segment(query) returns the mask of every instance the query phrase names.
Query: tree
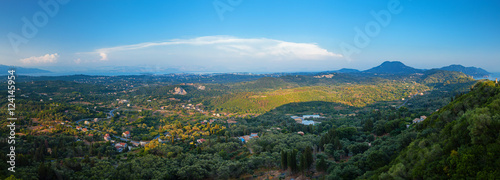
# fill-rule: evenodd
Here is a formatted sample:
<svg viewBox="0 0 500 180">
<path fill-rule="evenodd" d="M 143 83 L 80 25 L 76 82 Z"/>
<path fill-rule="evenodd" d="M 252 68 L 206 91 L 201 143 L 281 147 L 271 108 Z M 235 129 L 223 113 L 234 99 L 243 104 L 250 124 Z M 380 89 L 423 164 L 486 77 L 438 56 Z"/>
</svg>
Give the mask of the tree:
<svg viewBox="0 0 500 180">
<path fill-rule="evenodd" d="M 389 157 L 384 153 L 379 150 L 375 150 L 377 151 L 372 151 L 368 156 L 367 158 L 368 166 L 373 170 L 377 169 L 383 166 L 388 163 L 389 159 Z"/>
<path fill-rule="evenodd" d="M 281 167 L 284 171 L 285 170 L 288 168 L 287 160 L 288 158 L 287 156 L 287 152 L 283 150 L 281 152 Z"/>
<path fill-rule="evenodd" d="M 303 153 L 300 158 L 300 161 L 299 168 L 302 174 L 305 172 L 303 171 L 306 171 L 308 167 L 307 168 L 307 163 L 305 154 Z"/>
<path fill-rule="evenodd" d="M 367 120 L 366 119 L 364 126 L 363 125 L 363 130 L 366 131 L 371 132 L 373 129 L 373 122 L 371 118 Z"/>
<path fill-rule="evenodd" d="M 309 170 L 310 166 L 312 165 L 314 160 L 313 158 L 312 151 L 311 147 L 306 147 L 306 148 L 303 154 L 305 162 L 305 169 L 308 170 Z"/>
<path fill-rule="evenodd" d="M 295 173 L 298 172 L 297 158 L 298 150 L 296 149 L 292 150 L 291 152 L 287 153 L 288 157 L 287 159 L 288 167 L 290 168 L 291 172 L 291 173 Z"/>
<path fill-rule="evenodd" d="M 316 167 L 319 172 L 325 172 L 327 167 L 326 168 L 327 164 L 323 156 L 322 156 L 317 163 Z"/>
</svg>

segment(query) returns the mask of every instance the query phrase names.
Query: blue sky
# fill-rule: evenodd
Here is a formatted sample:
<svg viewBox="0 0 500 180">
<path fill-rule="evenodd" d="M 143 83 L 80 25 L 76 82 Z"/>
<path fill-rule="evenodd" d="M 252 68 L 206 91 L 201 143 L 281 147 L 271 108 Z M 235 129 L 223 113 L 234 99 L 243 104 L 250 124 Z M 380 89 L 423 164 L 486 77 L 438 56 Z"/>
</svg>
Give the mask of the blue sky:
<svg viewBox="0 0 500 180">
<path fill-rule="evenodd" d="M 182 0 L 163 1 L 91 0 L 66 0 L 14 1 L 0 1 L 0 35 L 0 64 L 42 68 L 54 71 L 79 71 L 114 68 L 140 68 L 157 71 L 212 72 L 258 72 L 334 70 L 344 68 L 368 69 L 385 61 L 401 61 L 408 65 L 419 68 L 432 68 L 455 64 L 480 67 L 493 72 L 500 72 L 500 1 L 473 1 L 453 0 L 433 1 L 405 0 L 355 1 L 245 0 L 226 0 L 204 1 Z M 372 13 L 390 15 L 390 20 L 384 15 L 379 22 Z M 58 9 L 50 5 L 47 11 L 39 3 L 57 4 Z M 27 20 L 38 32 L 26 31 Z"/>
</svg>

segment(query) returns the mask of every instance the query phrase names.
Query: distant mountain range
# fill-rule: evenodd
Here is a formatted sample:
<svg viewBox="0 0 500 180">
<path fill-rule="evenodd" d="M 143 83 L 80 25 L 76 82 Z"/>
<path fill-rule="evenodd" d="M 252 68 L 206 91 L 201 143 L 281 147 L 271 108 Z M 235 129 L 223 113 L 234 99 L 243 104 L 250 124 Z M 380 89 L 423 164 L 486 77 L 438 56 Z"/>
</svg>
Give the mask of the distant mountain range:
<svg viewBox="0 0 500 180">
<path fill-rule="evenodd" d="M 418 69 L 408 66 L 403 63 L 399 61 L 385 61 L 380 65 L 364 71 L 360 71 L 356 69 L 352 69 L 344 68 L 339 70 L 333 71 L 327 71 L 322 73 L 330 72 L 343 73 L 364 73 L 387 74 L 399 74 L 404 75 L 418 73 L 422 73 L 428 70 Z M 491 73 L 483 69 L 475 67 L 465 67 L 461 65 L 452 65 L 439 68 L 435 68 L 441 70 L 462 72 L 463 73 L 476 78 L 481 78 L 488 77 Z M 18 67 L 12 66 L 0 65 L 0 71 L 4 74 L 6 74 L 8 70 L 14 67 L 17 74 L 26 75 L 57 75 L 57 73 L 53 73 L 50 71 L 45 70 L 36 68 L 30 68 Z M 81 72 L 78 74 L 87 74 Z M 310 74 L 314 72 L 310 72 L 306 74 Z M 292 73 L 284 73 L 287 74 L 294 74 Z M 125 75 L 124 73 L 119 75 Z M 65 74 L 70 74 L 69 72 Z M 101 74 L 100 72 L 96 74 Z"/>
<path fill-rule="evenodd" d="M 41 74 L 52 73 L 49 71 L 36 68 L 27 68 L 12 66 L 0 65 L 0 70 L 1 74 L 7 74 L 9 70 L 13 68 L 16 70 L 16 74 L 30 75 L 37 74 Z"/>
<path fill-rule="evenodd" d="M 346 73 L 354 73 L 363 72 L 367 73 L 386 74 L 400 74 L 405 75 L 407 74 L 422 73 L 428 70 L 418 69 L 408 66 L 403 63 L 399 61 L 384 61 L 381 65 L 364 71 L 360 71 L 355 69 L 342 69 L 333 72 Z M 470 76 L 477 78 L 488 77 L 491 73 L 481 68 L 473 67 L 465 67 L 461 65 L 451 65 L 440 68 L 436 68 L 440 70 L 453 71 L 461 72 Z"/>
<path fill-rule="evenodd" d="M 345 68 L 341 69 L 334 72 L 345 73 L 351 73 L 360 72 L 360 71 L 356 69 L 352 69 Z"/>
</svg>

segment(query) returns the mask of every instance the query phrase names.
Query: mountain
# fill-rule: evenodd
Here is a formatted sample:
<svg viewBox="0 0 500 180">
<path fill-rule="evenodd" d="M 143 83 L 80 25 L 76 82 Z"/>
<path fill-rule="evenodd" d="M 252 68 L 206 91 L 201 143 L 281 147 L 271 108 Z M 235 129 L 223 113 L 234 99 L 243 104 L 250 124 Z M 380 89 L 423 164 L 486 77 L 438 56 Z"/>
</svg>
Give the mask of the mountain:
<svg viewBox="0 0 500 180">
<path fill-rule="evenodd" d="M 345 73 L 353 73 L 360 72 L 360 71 L 356 69 L 343 68 L 334 72 Z"/>
<path fill-rule="evenodd" d="M 0 71 L 2 74 L 6 74 L 9 69 L 14 68 L 16 70 L 16 74 L 37 74 L 48 73 L 52 73 L 49 71 L 36 68 L 27 68 L 12 66 L 0 65 Z"/>
<path fill-rule="evenodd" d="M 461 65 L 449 65 L 451 66 L 447 66 L 440 68 L 441 70 L 454 71 L 462 72 L 462 73 L 475 77 L 486 77 L 490 75 L 491 74 L 487 71 L 481 68 L 473 67 L 465 67 Z"/>
<path fill-rule="evenodd" d="M 423 72 L 423 70 L 417 69 L 407 66 L 401 62 L 397 61 L 385 61 L 380 65 L 376 67 L 363 71 L 364 72 L 372 73 L 385 74 L 408 74 L 419 73 Z"/>
</svg>

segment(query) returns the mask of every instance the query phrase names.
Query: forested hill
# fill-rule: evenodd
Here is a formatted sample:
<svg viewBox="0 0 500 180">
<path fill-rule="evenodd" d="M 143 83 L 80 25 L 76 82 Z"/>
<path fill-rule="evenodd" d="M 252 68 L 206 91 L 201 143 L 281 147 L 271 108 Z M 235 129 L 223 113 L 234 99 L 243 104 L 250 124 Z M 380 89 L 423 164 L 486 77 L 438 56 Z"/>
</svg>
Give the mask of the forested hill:
<svg viewBox="0 0 500 180">
<path fill-rule="evenodd" d="M 462 72 L 468 75 L 476 77 L 482 77 L 490 75 L 491 74 L 487 71 L 481 68 L 473 67 L 465 67 L 461 65 L 449 65 L 451 66 L 446 66 L 439 69 L 444 70 L 453 71 Z"/>
<path fill-rule="evenodd" d="M 419 82 L 425 84 L 433 85 L 442 84 L 446 84 L 444 85 L 451 84 L 460 83 L 472 81 L 474 79 L 465 74 L 461 72 L 453 71 L 449 71 L 433 69 L 434 70 L 429 70 L 425 72 L 423 76 L 421 77 Z"/>
<path fill-rule="evenodd" d="M 404 150 L 387 166 L 382 167 L 371 179 L 468 179 L 472 178 L 479 179 L 495 179 L 500 177 L 500 138 L 499 134 L 500 126 L 500 87 L 492 81 L 478 82 L 469 93 L 458 97 L 448 105 L 441 109 L 435 113 L 422 123 L 417 126 L 419 133 L 418 138 L 414 141 Z"/>
</svg>

